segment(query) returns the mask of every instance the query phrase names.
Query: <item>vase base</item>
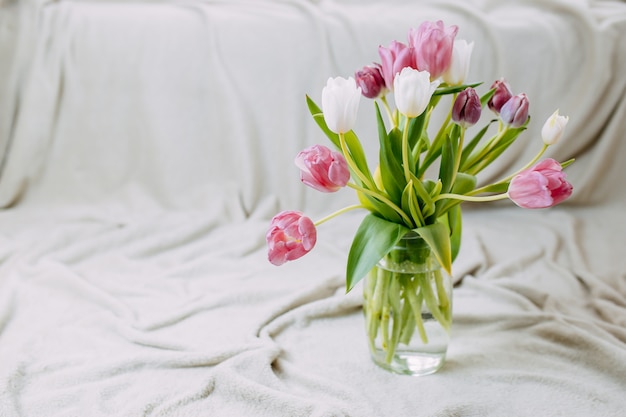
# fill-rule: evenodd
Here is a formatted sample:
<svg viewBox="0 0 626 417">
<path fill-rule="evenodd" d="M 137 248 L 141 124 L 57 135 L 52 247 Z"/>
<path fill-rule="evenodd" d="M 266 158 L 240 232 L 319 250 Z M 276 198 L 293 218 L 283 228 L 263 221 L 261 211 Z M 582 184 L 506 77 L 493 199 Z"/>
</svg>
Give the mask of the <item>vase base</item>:
<svg viewBox="0 0 626 417">
<path fill-rule="evenodd" d="M 416 376 L 423 376 L 435 373 L 443 366 L 446 356 L 446 352 L 438 353 L 414 352 L 402 352 L 396 353 L 390 362 L 386 362 L 386 351 L 378 350 L 375 352 L 371 352 L 372 359 L 379 367 L 397 374 Z"/>
</svg>

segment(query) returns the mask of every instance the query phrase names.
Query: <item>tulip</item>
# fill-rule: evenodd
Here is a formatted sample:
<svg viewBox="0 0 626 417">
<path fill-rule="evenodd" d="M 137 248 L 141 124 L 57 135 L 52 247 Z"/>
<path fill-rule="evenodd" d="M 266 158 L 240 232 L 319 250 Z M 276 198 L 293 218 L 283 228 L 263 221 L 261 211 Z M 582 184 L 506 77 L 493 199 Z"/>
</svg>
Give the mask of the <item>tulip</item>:
<svg viewBox="0 0 626 417">
<path fill-rule="evenodd" d="M 555 144 L 559 141 L 568 122 L 569 117 L 559 115 L 559 110 L 556 110 L 546 121 L 543 126 L 541 131 L 542 139 L 545 145 L 551 145 Z"/>
<path fill-rule="evenodd" d="M 268 246 L 268 258 L 271 263 L 278 266 L 284 264 L 285 262 L 297 259 L 303 256 L 313 248 L 316 242 L 316 229 L 314 223 L 300 212 L 296 211 L 284 211 L 274 216 L 271 222 L 270 227 L 266 235 L 266 239 Z"/>
<path fill-rule="evenodd" d="M 354 78 L 350 77 L 347 79 L 340 77 L 329 78 L 322 92 L 322 107 L 324 119 L 329 129 L 336 133 L 345 133 L 351 130 L 356 122 L 359 103 L 361 95 L 361 90 L 356 84 Z"/>
<path fill-rule="evenodd" d="M 468 87 L 459 94 L 453 105 L 452 114 L 452 120 L 459 124 L 461 127 L 466 128 L 474 125 L 480 119 L 482 108 L 480 98 L 474 89 L 470 87 Z"/>
<path fill-rule="evenodd" d="M 464 40 L 455 40 L 453 46 L 451 62 L 447 70 L 442 75 L 443 80 L 449 85 L 460 85 L 464 83 L 468 75 L 472 51 L 474 46 L 474 42 L 468 43 Z"/>
<path fill-rule="evenodd" d="M 494 82 L 490 88 L 496 90 L 488 102 L 488 106 L 494 113 L 499 114 L 502 107 L 513 95 L 509 85 L 503 78 Z"/>
<path fill-rule="evenodd" d="M 500 117 L 503 122 L 511 127 L 516 128 L 521 126 L 528 120 L 529 102 L 525 94 L 523 93 L 512 97 L 500 108 Z"/>
<path fill-rule="evenodd" d="M 451 63 L 454 39 L 458 31 L 458 26 L 445 27 L 441 20 L 436 22 L 424 22 L 416 29 L 411 29 L 408 36 L 409 46 L 415 48 L 415 64 L 417 69 L 429 72 L 432 79 L 437 79 L 449 68 Z"/>
<path fill-rule="evenodd" d="M 426 71 L 420 71 L 406 66 L 394 80 L 394 95 L 396 106 L 399 112 L 410 118 L 419 116 L 425 111 L 435 90 L 441 82 L 437 81 L 430 82 L 430 74 Z"/>
<path fill-rule="evenodd" d="M 518 174 L 511 180 L 508 190 L 508 197 L 518 206 L 531 209 L 551 207 L 567 199 L 572 193 L 573 187 L 566 179 L 566 175 L 562 170 L 561 165 L 553 159 L 549 158 L 540 162 L 533 167 Z"/>
<path fill-rule="evenodd" d="M 321 192 L 334 192 L 345 186 L 350 178 L 350 172 L 346 161 L 341 153 L 332 151 L 327 147 L 320 145 L 314 145 L 298 153 L 295 160 L 295 164 L 301 171 L 301 181 L 305 184 Z"/>
<path fill-rule="evenodd" d="M 386 88 L 393 91 L 394 85 L 394 80 L 397 74 L 402 71 L 403 68 L 408 67 L 415 68 L 414 50 L 406 45 L 400 42 L 393 40 L 387 49 L 379 45 L 379 55 L 381 59 L 381 69 Z"/>
<path fill-rule="evenodd" d="M 355 73 L 355 80 L 357 85 L 361 88 L 362 94 L 365 98 L 375 99 L 386 93 L 386 87 L 382 72 L 382 68 L 380 64 L 375 64 L 372 66 L 366 66 Z"/>
</svg>

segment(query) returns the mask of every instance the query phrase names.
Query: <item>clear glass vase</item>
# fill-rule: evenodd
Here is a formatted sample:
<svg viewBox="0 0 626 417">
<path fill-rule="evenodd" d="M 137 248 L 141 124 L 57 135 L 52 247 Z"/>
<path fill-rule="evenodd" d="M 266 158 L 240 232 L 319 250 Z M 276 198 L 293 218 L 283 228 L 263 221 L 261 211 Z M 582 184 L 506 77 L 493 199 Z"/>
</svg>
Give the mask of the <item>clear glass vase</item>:
<svg viewBox="0 0 626 417">
<path fill-rule="evenodd" d="M 374 362 L 383 368 L 396 373 L 411 375 L 425 375 L 433 373 L 440 369 L 444 362 L 449 342 L 452 317 L 452 279 L 439 264 L 431 250 L 424 240 L 414 232 L 409 232 L 370 272 L 364 279 L 364 307 L 365 327 L 371 355 Z"/>
</svg>

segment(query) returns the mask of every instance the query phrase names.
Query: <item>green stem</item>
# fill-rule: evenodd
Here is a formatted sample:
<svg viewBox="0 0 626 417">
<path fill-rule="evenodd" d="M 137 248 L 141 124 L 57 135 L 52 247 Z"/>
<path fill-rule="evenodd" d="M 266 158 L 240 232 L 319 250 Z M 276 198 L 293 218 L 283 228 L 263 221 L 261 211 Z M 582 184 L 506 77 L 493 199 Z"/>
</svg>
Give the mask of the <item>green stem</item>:
<svg viewBox="0 0 626 417">
<path fill-rule="evenodd" d="M 426 306 L 434 317 L 441 325 L 444 329 L 449 330 L 450 324 L 446 318 L 442 313 L 439 308 L 438 302 L 431 286 L 429 278 L 423 274 L 417 274 L 416 276 L 420 282 L 421 288 Z"/>
<path fill-rule="evenodd" d="M 469 195 L 476 195 L 481 193 L 491 187 L 508 182 L 515 176 L 519 174 L 519 173 L 528 169 L 538 161 L 545 152 L 549 145 L 544 144 L 541 149 L 533 159 L 528 162 L 525 166 L 519 169 L 515 173 L 511 174 L 504 178 L 503 178 L 496 182 L 476 189 L 469 193 Z"/>
<path fill-rule="evenodd" d="M 402 162 L 404 170 L 405 179 L 408 184 L 411 179 L 411 173 L 409 165 L 409 155 L 410 149 L 409 151 L 408 136 L 408 127 L 410 118 L 406 116 L 404 124 L 404 128 L 402 138 Z"/>
<path fill-rule="evenodd" d="M 377 325 L 373 325 L 374 317 L 374 295 L 377 281 L 376 277 L 378 268 L 374 267 L 370 272 L 369 278 L 366 282 L 364 289 L 365 298 L 364 303 L 365 317 L 368 333 L 368 340 L 372 351 L 375 351 L 375 341 L 378 330 Z"/>
<path fill-rule="evenodd" d="M 385 95 L 383 95 L 380 99 L 386 111 L 388 117 L 390 121 L 394 128 L 397 127 L 396 120 L 395 120 L 387 100 Z"/>
<path fill-rule="evenodd" d="M 477 196 L 465 195 L 449 193 L 443 193 L 436 196 L 433 200 L 433 202 L 444 199 L 453 199 L 462 201 L 479 202 L 484 202 L 495 201 L 504 199 L 508 198 L 508 194 L 506 193 L 487 196 Z"/>
<path fill-rule="evenodd" d="M 442 309 L 445 319 L 449 322 L 451 322 L 451 304 L 445 287 L 444 286 L 443 278 L 441 270 L 434 270 L 434 275 L 439 303 L 440 310 Z"/>
<path fill-rule="evenodd" d="M 385 196 L 377 192 L 364 188 L 353 183 L 347 183 L 347 186 L 377 199 L 386 204 L 395 211 L 405 220 L 406 224 L 411 227 L 415 224 L 401 208 L 400 208 Z"/>
<path fill-rule="evenodd" d="M 503 129 L 499 129 L 498 133 L 487 142 L 473 157 L 471 156 L 466 160 L 464 166 L 467 168 L 463 170 L 471 175 L 475 175 L 483 168 L 479 165 L 479 161 L 484 163 L 483 159 L 497 144 L 504 135 L 508 130 L 508 126 Z"/>
<path fill-rule="evenodd" d="M 401 311 L 402 311 L 400 299 L 400 285 L 399 278 L 394 272 L 389 272 L 391 275 L 391 281 L 388 296 L 388 300 L 390 305 L 393 318 L 392 331 L 391 336 L 389 340 L 387 349 L 386 362 L 390 364 L 397 348 L 403 323 Z"/>
<path fill-rule="evenodd" d="M 462 154 L 462 150 L 464 145 L 464 138 L 466 129 L 462 127 L 461 126 L 460 132 L 459 145 L 458 143 L 457 154 L 455 160 L 455 164 L 451 182 L 451 184 L 454 184 L 457 174 L 460 168 L 460 163 Z"/>
<path fill-rule="evenodd" d="M 408 287 L 405 285 L 403 297 L 404 297 L 404 300 L 402 312 L 402 319 L 403 327 L 401 331 L 400 343 L 408 345 L 413 335 L 416 325 L 415 319 L 411 313 L 412 310 L 408 296 L 407 291 L 409 291 Z"/>
<path fill-rule="evenodd" d="M 332 213 L 320 219 L 313 223 L 316 227 L 330 220 L 335 217 L 352 210 L 362 208 L 366 208 L 365 206 L 361 205 L 352 205 L 343 208 Z"/>
<path fill-rule="evenodd" d="M 413 311 L 413 315 L 415 319 L 416 325 L 421 339 L 424 344 L 428 344 L 428 338 L 424 326 L 421 313 L 421 308 L 423 300 L 423 295 L 420 290 L 418 294 L 418 288 L 416 282 L 409 281 L 410 284 L 407 284 L 408 289 L 407 293 L 409 302 Z"/>
</svg>

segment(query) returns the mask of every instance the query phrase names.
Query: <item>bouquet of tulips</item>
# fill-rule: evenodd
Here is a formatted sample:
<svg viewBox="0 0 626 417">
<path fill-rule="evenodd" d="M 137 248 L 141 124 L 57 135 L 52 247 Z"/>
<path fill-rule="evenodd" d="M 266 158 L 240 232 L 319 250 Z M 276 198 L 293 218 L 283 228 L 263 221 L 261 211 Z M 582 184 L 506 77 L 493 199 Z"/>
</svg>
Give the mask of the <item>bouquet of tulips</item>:
<svg viewBox="0 0 626 417">
<path fill-rule="evenodd" d="M 441 266 L 449 273 L 460 246 L 462 226 L 460 202 L 482 202 L 509 199 L 522 208 L 547 208 L 562 202 L 572 194 L 572 187 L 562 170 L 571 160 L 562 164 L 552 159 L 540 160 L 547 148 L 559 140 L 568 121 L 556 111 L 547 120 L 542 130 L 543 145 L 533 159 L 514 173 L 496 182 L 477 187 L 477 175 L 501 155 L 524 131 L 529 121 L 529 98 L 524 94 L 514 94 L 505 79 L 496 80 L 481 97 L 475 88 L 481 83 L 466 84 L 473 44 L 456 38 L 457 26 L 445 27 L 442 21 L 424 23 L 408 32 L 408 44 L 396 41 L 378 50 L 381 62 L 366 66 L 348 78 L 330 78 L 322 92 L 321 109 L 310 97 L 306 98 L 311 115 L 335 149 L 320 145 L 314 145 L 300 152 L 295 159 L 303 183 L 319 191 L 330 193 L 348 187 L 356 191 L 359 203 L 340 210 L 316 222 L 298 211 L 284 211 L 275 216 L 267 233 L 270 263 L 279 265 L 303 256 L 314 247 L 317 235 L 316 226 L 348 210 L 364 209 L 369 211 L 356 232 L 347 260 L 346 287 L 348 292 L 411 230 L 427 243 Z M 379 145 L 378 165 L 373 171 L 368 165 L 362 145 L 353 128 L 362 96 L 373 100 L 376 112 Z M 447 116 L 439 128 L 429 129 L 431 115 L 444 96 L 451 96 Z M 477 123 L 487 108 L 495 115 L 486 125 L 467 137 L 469 129 Z M 427 172 L 439 172 L 436 178 L 427 178 Z M 392 93 L 395 106 L 387 99 Z"/>
</svg>

